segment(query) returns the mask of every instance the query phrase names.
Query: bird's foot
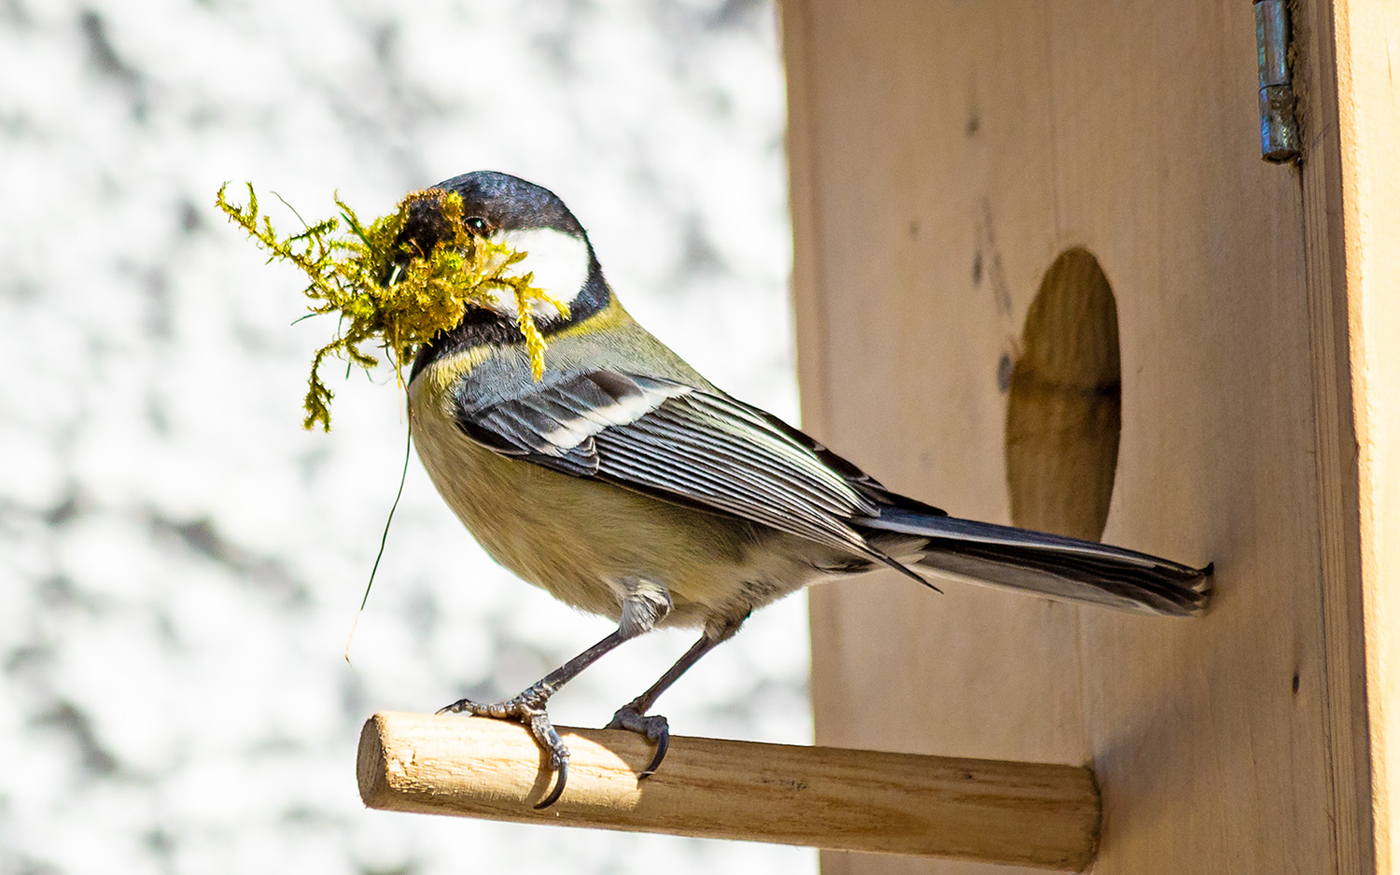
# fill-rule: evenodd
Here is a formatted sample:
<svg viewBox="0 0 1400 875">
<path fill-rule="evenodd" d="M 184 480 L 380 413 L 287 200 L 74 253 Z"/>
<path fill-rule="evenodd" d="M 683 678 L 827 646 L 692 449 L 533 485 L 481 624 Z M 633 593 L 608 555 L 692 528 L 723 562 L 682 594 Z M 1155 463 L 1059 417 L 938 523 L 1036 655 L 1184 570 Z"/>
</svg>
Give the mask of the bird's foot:
<svg viewBox="0 0 1400 875">
<path fill-rule="evenodd" d="M 462 713 L 499 719 L 515 719 L 525 724 L 542 750 L 548 754 L 550 769 L 558 774 L 554 788 L 542 801 L 532 806 L 537 810 L 543 810 L 558 801 L 567 783 L 570 754 L 547 714 L 546 705 L 554 690 L 542 684 L 537 683 L 513 698 L 502 702 L 483 704 L 464 698 L 439 710 L 437 714 Z"/>
<path fill-rule="evenodd" d="M 667 719 L 663 716 L 657 715 L 646 716 L 643 709 L 634 701 L 618 710 L 610 722 L 605 728 L 630 730 L 644 735 L 656 744 L 656 751 L 650 764 L 639 774 L 639 780 L 653 775 L 667 754 L 669 743 L 669 727 Z"/>
</svg>

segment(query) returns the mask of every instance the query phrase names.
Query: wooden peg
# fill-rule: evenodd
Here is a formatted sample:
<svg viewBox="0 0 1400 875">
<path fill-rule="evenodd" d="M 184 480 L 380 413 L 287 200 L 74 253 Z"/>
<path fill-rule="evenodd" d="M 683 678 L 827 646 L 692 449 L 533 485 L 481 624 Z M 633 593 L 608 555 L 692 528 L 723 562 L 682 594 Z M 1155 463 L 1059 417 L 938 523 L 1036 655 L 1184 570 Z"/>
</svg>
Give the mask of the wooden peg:
<svg viewBox="0 0 1400 875">
<path fill-rule="evenodd" d="M 555 806 L 540 812 L 530 807 L 551 789 L 554 778 L 527 729 L 511 720 L 380 712 L 365 723 L 359 746 L 358 777 L 362 800 L 371 808 L 514 821 L 813 846 L 829 849 L 945 857 L 1081 872 L 1093 859 L 1098 839 L 1100 800 L 1092 772 L 1083 767 L 954 758 L 820 747 L 808 747 L 673 736 L 665 762 L 653 777 L 637 780 L 655 750 L 647 739 L 626 731 L 559 728 L 572 756 L 567 788 Z"/>
</svg>

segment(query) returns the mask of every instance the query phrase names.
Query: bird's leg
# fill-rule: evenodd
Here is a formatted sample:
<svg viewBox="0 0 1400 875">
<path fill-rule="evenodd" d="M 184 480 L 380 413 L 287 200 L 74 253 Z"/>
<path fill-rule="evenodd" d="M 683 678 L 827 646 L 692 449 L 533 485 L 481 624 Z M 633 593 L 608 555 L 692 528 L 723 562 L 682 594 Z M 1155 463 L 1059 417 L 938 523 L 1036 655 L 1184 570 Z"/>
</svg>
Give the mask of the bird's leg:
<svg viewBox="0 0 1400 875">
<path fill-rule="evenodd" d="M 511 699 L 494 703 L 479 703 L 463 698 L 441 709 L 437 713 L 463 713 L 500 719 L 517 719 L 529 728 L 537 743 L 549 756 L 550 769 L 559 773 L 555 787 L 534 809 L 545 809 L 559 800 L 567 783 L 569 752 L 549 718 L 546 708 L 549 698 L 560 688 L 590 665 L 625 641 L 651 630 L 671 609 L 671 600 L 665 588 L 658 585 L 629 581 L 622 603 L 622 614 L 618 629 L 547 675 Z"/>
<path fill-rule="evenodd" d="M 747 618 L 747 614 L 740 618 L 708 623 L 700 639 L 645 692 L 617 711 L 605 729 L 625 729 L 643 734 L 657 744 L 652 762 L 639 774 L 639 780 L 651 776 L 665 758 L 669 744 L 669 727 L 667 719 L 660 715 L 646 715 L 661 694 L 707 653 L 719 644 L 734 636 Z"/>
<path fill-rule="evenodd" d="M 554 790 L 534 808 L 543 809 L 557 801 L 567 781 L 569 752 L 549 718 L 546 709 L 547 701 L 557 690 L 587 667 L 627 639 L 618 629 L 511 699 L 493 703 L 480 703 L 464 698 L 441 709 L 437 713 L 463 713 L 501 719 L 517 719 L 527 726 L 541 748 L 549 754 L 549 768 L 559 774 Z"/>
</svg>

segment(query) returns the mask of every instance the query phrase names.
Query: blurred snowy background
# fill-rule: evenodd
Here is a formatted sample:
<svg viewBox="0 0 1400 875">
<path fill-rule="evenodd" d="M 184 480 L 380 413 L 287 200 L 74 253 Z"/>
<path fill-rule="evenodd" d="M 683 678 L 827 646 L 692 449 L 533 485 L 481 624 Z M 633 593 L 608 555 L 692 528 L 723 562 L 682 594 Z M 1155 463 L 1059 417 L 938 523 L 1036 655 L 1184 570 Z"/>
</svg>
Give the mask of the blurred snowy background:
<svg viewBox="0 0 1400 875">
<path fill-rule="evenodd" d="M 471 169 L 504 169 L 557 190 L 590 230 L 609 277 L 632 313 L 723 387 L 794 420 L 796 412 L 786 285 L 789 257 L 783 154 L 784 94 L 771 5 L 741 0 L 462 2 L 173 0 L 137 3 L 0 0 L 0 353 L 7 365 L 0 386 L 0 642 L 0 873 L 438 873 L 815 871 L 816 854 L 796 849 L 408 816 L 362 810 L 352 772 L 360 724 L 376 709 L 431 710 L 463 695 L 508 696 L 609 631 L 608 622 L 578 615 L 491 565 L 437 498 L 415 459 L 350 668 L 340 657 L 398 479 L 404 429 L 392 379 L 338 381 L 332 434 L 302 432 L 300 406 L 310 353 L 335 330 L 328 320 L 301 321 L 300 282 L 291 271 L 270 265 L 211 205 L 221 182 L 252 180 L 285 228 L 294 222 L 270 194 L 276 191 L 308 217 L 330 215 L 336 189 L 365 216 L 385 213 L 403 193 Z M 805 601 L 795 597 L 762 613 L 661 700 L 678 733 L 809 742 Z M 630 643 L 557 696 L 552 711 L 563 724 L 601 725 L 688 646 L 687 632 Z"/>
</svg>

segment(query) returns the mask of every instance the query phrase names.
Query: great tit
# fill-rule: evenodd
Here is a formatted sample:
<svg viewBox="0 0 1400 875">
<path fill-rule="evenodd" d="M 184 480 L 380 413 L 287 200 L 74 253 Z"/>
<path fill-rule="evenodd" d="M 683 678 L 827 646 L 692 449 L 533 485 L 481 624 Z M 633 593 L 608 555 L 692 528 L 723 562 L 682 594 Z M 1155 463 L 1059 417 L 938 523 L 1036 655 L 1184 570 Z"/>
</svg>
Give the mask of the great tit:
<svg viewBox="0 0 1400 875">
<path fill-rule="evenodd" d="M 410 427 L 420 457 L 439 493 L 489 555 L 503 566 L 571 606 L 617 620 L 617 630 L 510 700 L 487 704 L 461 699 L 441 711 L 520 720 L 529 727 L 557 775 L 552 791 L 535 808 L 552 805 L 565 790 L 569 754 L 545 712 L 547 701 L 561 686 L 617 645 L 659 626 L 698 627 L 701 637 L 652 687 L 617 711 L 608 727 L 643 732 L 657 747 L 643 778 L 660 766 L 669 740 L 666 718 L 647 714 L 659 696 L 707 652 L 736 633 L 752 611 L 810 584 L 888 566 L 932 588 L 922 573 L 1005 587 L 1042 596 L 1151 614 L 1192 615 L 1205 609 L 1209 571 L 1098 543 L 951 517 L 941 510 L 890 491 L 855 466 L 787 423 L 716 388 L 629 316 L 611 290 L 583 226 L 552 191 L 501 172 L 471 172 L 435 186 L 461 195 L 470 232 L 527 254 L 515 268 L 567 307 L 532 303 L 532 315 L 547 344 L 543 378 L 535 380 L 512 292 L 467 309 L 461 322 L 417 351 L 409 384 Z M 445 227 L 433 200 L 423 200 L 407 218 L 400 239 L 420 251 L 429 251 Z"/>
</svg>

